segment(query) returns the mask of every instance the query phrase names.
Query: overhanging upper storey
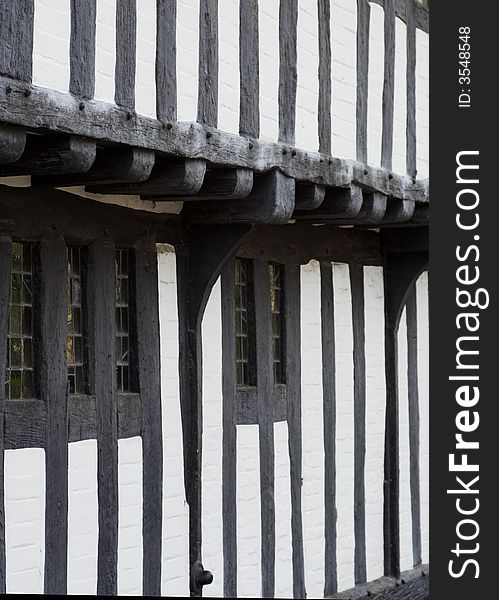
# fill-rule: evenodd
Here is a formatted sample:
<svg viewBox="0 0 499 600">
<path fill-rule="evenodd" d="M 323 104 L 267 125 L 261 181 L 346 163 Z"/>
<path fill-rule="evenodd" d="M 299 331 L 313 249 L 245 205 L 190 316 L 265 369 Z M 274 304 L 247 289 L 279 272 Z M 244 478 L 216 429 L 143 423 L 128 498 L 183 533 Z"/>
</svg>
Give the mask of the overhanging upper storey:
<svg viewBox="0 0 499 600">
<path fill-rule="evenodd" d="M 423 2 L 409 0 L 183 0 L 97 2 L 93 0 L 66 2 L 57 7 L 34 0 L 21 0 L 0 5 L 0 184 L 49 186 L 110 202 L 123 203 L 124 197 L 137 208 L 181 213 L 187 223 L 286 223 L 293 221 L 374 227 L 426 225 L 428 217 L 428 14 Z"/>
</svg>

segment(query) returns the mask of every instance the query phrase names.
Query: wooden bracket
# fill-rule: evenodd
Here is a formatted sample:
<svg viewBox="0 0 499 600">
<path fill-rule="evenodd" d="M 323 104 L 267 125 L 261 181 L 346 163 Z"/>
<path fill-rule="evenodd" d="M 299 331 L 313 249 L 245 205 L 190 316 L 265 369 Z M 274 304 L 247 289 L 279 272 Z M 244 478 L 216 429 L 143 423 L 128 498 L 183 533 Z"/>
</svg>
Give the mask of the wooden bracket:
<svg viewBox="0 0 499 600">
<path fill-rule="evenodd" d="M 176 197 L 161 195 L 152 195 L 142 194 L 141 198 L 145 200 L 164 201 L 189 201 L 210 200 L 239 199 L 247 197 L 251 192 L 253 185 L 253 170 L 244 168 L 228 169 L 213 168 L 207 171 L 202 185 L 198 193 L 193 196 L 186 196 Z"/>
<path fill-rule="evenodd" d="M 62 187 L 79 186 L 91 184 L 105 184 L 131 182 L 141 182 L 147 180 L 151 173 L 155 160 L 155 155 L 153 151 L 136 148 L 120 147 L 105 147 L 97 149 L 96 158 L 92 166 L 86 173 L 59 175 L 33 176 L 32 185 L 51 185 L 55 187 Z"/>
<path fill-rule="evenodd" d="M 123 195 L 174 196 L 188 196 L 196 194 L 202 186 L 206 170 L 206 161 L 195 159 L 168 159 L 161 157 L 156 157 L 156 161 L 149 178 L 145 181 L 137 183 L 129 183 L 105 185 L 92 185 L 86 186 L 86 191 L 94 193 Z"/>
<path fill-rule="evenodd" d="M 293 214 L 295 199 L 295 180 L 275 170 L 268 173 L 255 177 L 254 184 L 251 192 L 246 198 L 236 201 L 227 200 L 204 206 L 189 204 L 184 206 L 182 214 L 187 222 L 192 223 L 217 224 L 230 223 L 256 223 L 279 224 L 287 223 Z"/>
<path fill-rule="evenodd" d="M 25 131 L 14 126 L 6 125 L 0 125 L 0 164 L 6 164 L 18 161 L 24 151 L 26 142 L 26 135 Z"/>
<path fill-rule="evenodd" d="M 323 203 L 325 195 L 326 187 L 314 184 L 309 184 L 301 182 L 296 182 L 295 203 L 295 211 L 306 210 L 313 210 L 319 207 Z"/>
<path fill-rule="evenodd" d="M 295 219 L 302 221 L 311 221 L 320 223 L 329 222 L 350 222 L 355 219 L 361 210 L 363 205 L 363 197 L 362 188 L 357 185 L 353 184 L 348 188 L 328 188 L 325 192 L 325 196 L 323 201 L 316 209 L 308 210 L 297 210 L 295 213 Z"/>
<path fill-rule="evenodd" d="M 415 208 L 415 202 L 412 200 L 389 197 L 385 215 L 382 224 L 395 224 L 409 221 L 413 215 Z"/>
<path fill-rule="evenodd" d="M 96 142 L 76 136 L 49 136 L 27 135 L 25 150 L 17 161 L 0 167 L 0 176 L 27 175 L 40 175 L 70 173 L 82 173 L 88 171 L 94 162 L 96 155 Z"/>
</svg>

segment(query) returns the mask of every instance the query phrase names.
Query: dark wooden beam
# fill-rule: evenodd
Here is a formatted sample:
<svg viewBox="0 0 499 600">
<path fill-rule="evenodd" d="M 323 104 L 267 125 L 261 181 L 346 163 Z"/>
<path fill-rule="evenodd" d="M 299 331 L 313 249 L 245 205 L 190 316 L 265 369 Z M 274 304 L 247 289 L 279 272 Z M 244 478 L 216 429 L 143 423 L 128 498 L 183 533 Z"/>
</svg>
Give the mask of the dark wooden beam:
<svg viewBox="0 0 499 600">
<path fill-rule="evenodd" d="M 218 46 L 218 0 L 200 0 L 199 9 L 199 76 L 198 99 L 197 121 L 213 127 L 217 127 L 218 107 L 218 61 L 219 57 Z"/>
<path fill-rule="evenodd" d="M 3 122 L 23 126 L 32 130 L 36 129 L 78 135 L 109 143 L 122 144 L 150 149 L 173 156 L 201 160 L 217 166 L 249 168 L 259 174 L 276 169 L 295 180 L 333 187 L 346 187 L 353 183 L 369 190 L 425 203 L 428 198 L 428 182 L 394 174 L 388 175 L 386 170 L 346 160 L 328 157 L 280 143 L 248 138 L 214 129 L 198 123 L 188 123 L 178 122 L 165 124 L 158 120 L 130 113 L 128 109 L 98 101 L 87 102 L 64 93 L 19 83 L 10 78 L 0 76 L 0 117 Z"/>
<path fill-rule="evenodd" d="M 242 135 L 258 138 L 260 129 L 259 92 L 259 37 L 258 16 L 259 4 L 258 0 L 246 0 L 239 3 L 239 56 L 240 78 L 240 99 L 239 130 Z"/>
<path fill-rule="evenodd" d="M 20 158 L 24 151 L 26 142 L 26 134 L 23 129 L 8 125 L 0 125 L 0 165 L 15 162 Z"/>
<path fill-rule="evenodd" d="M 206 170 L 206 164 L 203 160 L 191 159 L 175 159 L 171 160 L 157 157 L 155 164 L 148 179 L 144 182 L 103 185 L 87 185 L 87 191 L 95 193 L 125 195 L 133 194 L 146 195 L 170 196 L 181 195 L 193 195 L 199 191 L 203 182 Z"/>
<path fill-rule="evenodd" d="M 66 354 L 67 330 L 67 271 L 66 244 L 62 236 L 54 235 L 43 238 L 40 245 L 41 285 L 41 297 L 40 301 L 41 347 L 40 352 L 43 359 L 40 363 L 40 399 L 47 408 L 45 456 L 46 455 L 45 545 L 44 594 L 65 594 L 67 590 L 68 484 L 68 460 L 67 377 Z"/>
<path fill-rule="evenodd" d="M 396 0 L 395 5 L 396 16 L 409 25 L 409 17 L 408 13 L 410 4 L 414 5 L 416 29 L 417 28 L 427 33 L 429 32 L 429 8 L 417 0 Z M 369 0 L 372 2 L 384 7 L 385 3 L 385 0 Z"/>
<path fill-rule="evenodd" d="M 117 105 L 133 110 L 135 105 L 135 89 L 136 55 L 137 19 L 136 4 L 136 0 L 117 0 L 116 5 L 116 52 L 115 75 L 115 94 L 114 98 Z"/>
<path fill-rule="evenodd" d="M 393 145 L 394 115 L 394 90 L 395 68 L 395 0 L 384 0 L 384 80 L 382 110 L 382 136 L 381 165 L 387 169 L 392 169 Z"/>
<path fill-rule="evenodd" d="M 233 199 L 238 199 L 247 197 L 250 193 L 253 186 L 253 172 L 248 169 L 221 169 L 215 168 L 207 171 L 202 185 L 198 193 L 193 196 L 183 196 L 179 197 L 159 195 L 151 195 L 141 194 L 143 200 L 166 201 L 173 201 L 177 200 L 184 201 L 214 200 Z"/>
<path fill-rule="evenodd" d="M 406 52 L 407 59 L 406 68 L 406 133 L 406 171 L 412 177 L 416 177 L 417 167 L 416 120 L 416 4 L 415 0 L 406 0 L 406 25 L 407 23 Z"/>
<path fill-rule="evenodd" d="M 279 86 L 278 95 L 279 117 L 279 141 L 290 144 L 294 144 L 295 136 L 296 110 L 297 76 L 297 34 L 298 0 L 280 0 L 279 11 Z"/>
<path fill-rule="evenodd" d="M 143 237 L 135 246 L 135 310 L 137 337 L 138 381 L 141 405 L 143 458 L 143 595 L 148 596 L 161 596 L 162 547 L 163 456 L 161 402 L 160 352 L 157 255 L 156 246 L 153 239 Z"/>
<path fill-rule="evenodd" d="M 132 182 L 143 182 L 149 178 L 155 162 L 155 156 L 154 152 L 137 148 L 120 147 L 116 148 L 110 147 L 97 148 L 95 161 L 87 172 L 79 173 L 70 173 L 63 175 L 32 176 L 32 185 L 51 185 L 55 187 L 65 187 L 100 184 L 98 185 Z"/>
<path fill-rule="evenodd" d="M 356 109 L 356 119 L 357 123 L 356 134 L 356 159 L 366 165 L 367 163 L 367 146 L 368 84 L 369 50 L 370 12 L 370 5 L 368 0 L 357 0 L 357 86 Z"/>
<path fill-rule="evenodd" d="M 94 141 L 89 140 L 75 136 L 48 136 L 28 135 L 25 149 L 18 161 L 1 167 L 0 176 L 25 175 L 40 175 L 70 173 L 80 173 L 88 171 L 94 162 L 96 154 L 96 145 Z"/>
<path fill-rule="evenodd" d="M 330 0 L 318 0 L 318 29 L 319 51 L 319 68 L 318 72 L 319 84 L 318 117 L 319 151 L 325 154 L 331 154 L 331 103 L 332 99 L 331 52 L 331 15 Z"/>
<path fill-rule="evenodd" d="M 428 252 L 429 248 L 429 231 L 428 227 L 417 227 L 409 229 L 399 229 L 401 228 L 382 230 L 380 235 L 381 249 L 383 253 L 388 254 L 412 252 Z"/>
<path fill-rule="evenodd" d="M 324 454 L 324 492 L 325 514 L 324 536 L 325 540 L 325 579 L 324 592 L 326 596 L 337 592 L 337 520 L 336 497 L 336 364 L 335 337 L 334 300 L 333 272 L 331 260 L 320 262 L 321 284 L 321 324 L 322 358 L 323 414 Z"/>
<path fill-rule="evenodd" d="M 34 19 L 34 0 L 16 0 L 15 2 L 5 1 L 0 3 L 0 41 L 0 74 L 9 76 L 18 81 L 31 82 L 32 76 L 33 39 Z"/>
<path fill-rule="evenodd" d="M 69 92 L 80 98 L 89 99 L 93 98 L 95 87 L 96 18 L 96 0 L 71 0 L 71 25 L 70 48 L 70 73 Z"/>
<path fill-rule="evenodd" d="M 234 260 L 230 260 L 223 270 L 221 280 L 223 368 L 222 372 L 223 406 L 222 453 L 222 475 L 223 479 L 222 490 L 223 548 L 224 597 L 237 598 L 237 495 L 237 461 L 236 450 L 237 446 L 236 429 L 236 403 L 237 395 L 236 386 L 235 313 L 235 267 Z"/>
<path fill-rule="evenodd" d="M 295 211 L 308 210 L 313 210 L 319 207 L 322 203 L 324 199 L 326 191 L 324 186 L 306 184 L 298 182 L 297 181 L 295 191 Z"/>
<path fill-rule="evenodd" d="M 88 288 L 89 344 L 90 349 L 89 366 L 90 387 L 96 398 L 97 419 L 98 467 L 98 516 L 99 526 L 97 579 L 97 595 L 116 595 L 117 591 L 118 517 L 118 445 L 117 404 L 114 348 L 115 343 L 115 247 L 110 239 L 102 238 L 96 241 L 90 246 L 88 264 Z"/>
<path fill-rule="evenodd" d="M 204 206 L 184 205 L 182 214 L 188 222 L 212 224 L 217 223 L 287 223 L 291 217 L 294 209 L 295 189 L 295 182 L 277 170 L 255 178 L 251 193 L 247 197 L 236 202 L 232 201 L 222 201 Z"/>
<path fill-rule="evenodd" d="M 177 91 L 176 68 L 176 40 L 177 0 L 156 0 L 156 7 L 157 15 L 155 76 L 156 80 L 156 112 L 158 120 L 164 123 L 176 121 L 177 111 Z"/>
</svg>

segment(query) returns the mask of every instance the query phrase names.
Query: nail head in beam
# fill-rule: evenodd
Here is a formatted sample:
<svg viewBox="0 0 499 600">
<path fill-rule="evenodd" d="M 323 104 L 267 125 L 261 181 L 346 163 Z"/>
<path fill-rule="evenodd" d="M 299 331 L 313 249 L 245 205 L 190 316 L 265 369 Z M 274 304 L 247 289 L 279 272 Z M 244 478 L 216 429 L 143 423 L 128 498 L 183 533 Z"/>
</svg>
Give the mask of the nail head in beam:
<svg viewBox="0 0 499 600">
<path fill-rule="evenodd" d="M 192 159 L 169 160 L 157 157 L 150 176 L 147 180 L 139 183 L 131 183 L 104 185 L 92 185 L 86 187 L 86 191 L 94 193 L 108 194 L 167 195 L 194 195 L 199 191 L 203 183 L 206 170 L 206 164 L 204 160 Z"/>
<path fill-rule="evenodd" d="M 155 160 L 155 155 L 153 151 L 136 148 L 105 147 L 97 149 L 96 160 L 87 173 L 74 174 L 74 173 L 59 175 L 32 177 L 32 185 L 40 184 L 51 185 L 57 187 L 78 186 L 92 184 L 104 184 L 134 182 L 141 182 L 147 180 L 153 168 Z"/>
</svg>

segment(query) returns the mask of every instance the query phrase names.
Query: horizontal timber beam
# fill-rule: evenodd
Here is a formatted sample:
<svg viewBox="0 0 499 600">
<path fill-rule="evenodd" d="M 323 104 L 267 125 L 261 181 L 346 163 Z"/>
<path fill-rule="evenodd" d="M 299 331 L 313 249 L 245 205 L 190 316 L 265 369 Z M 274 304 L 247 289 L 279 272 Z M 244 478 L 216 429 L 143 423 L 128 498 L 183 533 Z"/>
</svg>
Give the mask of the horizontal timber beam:
<svg viewBox="0 0 499 600">
<path fill-rule="evenodd" d="M 221 131 L 203 124 L 186 122 L 164 123 L 158 120 L 138 115 L 130 109 L 98 101 L 77 99 L 69 94 L 42 88 L 0 76 L 0 120 L 5 123 L 22 126 L 32 130 L 57 132 L 82 136 L 101 142 L 120 144 L 152 150 L 174 156 L 205 161 L 214 166 L 252 169 L 257 174 L 277 169 L 291 179 L 331 187 L 349 187 L 352 183 L 366 190 L 420 203 L 428 203 L 428 180 L 414 180 L 377 167 L 369 167 L 358 162 L 331 157 L 326 155 L 294 148 L 288 144 L 267 142 Z"/>
</svg>

